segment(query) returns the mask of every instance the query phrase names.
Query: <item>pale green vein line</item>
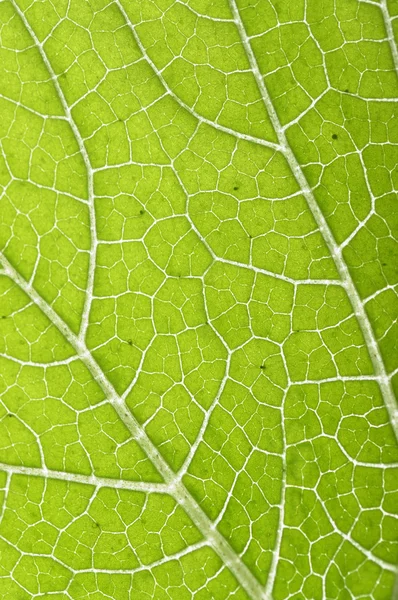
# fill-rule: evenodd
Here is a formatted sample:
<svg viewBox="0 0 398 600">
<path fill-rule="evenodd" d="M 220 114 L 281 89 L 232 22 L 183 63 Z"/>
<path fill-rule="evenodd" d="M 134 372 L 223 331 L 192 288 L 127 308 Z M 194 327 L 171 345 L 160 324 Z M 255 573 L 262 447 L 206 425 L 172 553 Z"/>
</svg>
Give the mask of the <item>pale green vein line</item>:
<svg viewBox="0 0 398 600">
<path fill-rule="evenodd" d="M 186 556 L 202 548 L 206 547 L 206 542 L 202 539 L 201 541 L 186 547 L 185 549 L 173 554 L 164 557 L 156 561 L 133 568 L 129 569 L 113 569 L 97 568 L 83 569 L 79 570 L 79 574 L 86 573 L 96 573 L 113 574 L 117 575 L 124 574 L 131 575 L 145 571 L 151 570 L 155 568 L 173 561 L 177 561 Z"/>
<path fill-rule="evenodd" d="M 100 488 L 106 487 L 110 488 L 130 490 L 150 493 L 157 492 L 169 493 L 167 484 L 135 481 L 119 479 L 114 479 L 99 477 L 92 475 L 86 475 L 54 470 L 43 467 L 41 468 L 12 465 L 1 462 L 0 469 L 14 475 L 14 474 L 60 480 L 73 483 L 79 483 L 87 485 L 91 485 Z"/>
<path fill-rule="evenodd" d="M 88 203 L 90 222 L 90 246 L 86 293 L 81 322 L 80 333 L 81 340 L 85 338 L 88 324 L 93 291 L 95 266 L 97 242 L 94 200 L 93 177 L 93 172 L 90 160 L 84 144 L 84 142 L 79 130 L 72 116 L 71 112 L 56 75 L 42 45 L 36 35 L 25 15 L 14 0 L 11 0 L 13 5 L 39 52 L 45 66 L 48 72 L 64 111 L 67 119 L 79 148 L 87 173 L 87 185 Z"/>
<path fill-rule="evenodd" d="M 280 558 L 283 535 L 284 527 L 286 497 L 287 477 L 287 462 L 286 458 L 287 448 L 287 441 L 285 429 L 286 428 L 282 427 L 282 434 L 283 448 L 282 459 L 283 469 L 281 491 L 281 497 L 279 507 L 280 512 L 279 523 L 274 547 L 272 553 L 272 558 L 269 572 L 264 594 L 264 600 L 272 597 L 272 591 L 275 583 L 278 565 Z M 283 398 L 281 409 L 281 413 L 282 423 L 284 418 L 287 393 L 289 393 L 286 391 Z"/>
<path fill-rule="evenodd" d="M 398 568 L 396 565 L 389 563 L 378 557 L 370 550 L 364 547 L 354 539 L 351 530 L 346 534 L 337 524 L 333 518 L 329 509 L 324 500 L 320 496 L 317 490 L 314 491 L 318 501 L 324 510 L 334 530 L 339 533 L 340 536 L 353 546 L 370 561 L 378 565 L 382 569 L 386 570 L 395 574 L 398 572 Z"/>
<path fill-rule="evenodd" d="M 236 138 L 262 145 L 276 151 L 280 150 L 280 146 L 274 143 L 236 131 L 206 118 L 187 105 L 172 91 L 164 78 L 148 55 L 137 33 L 134 25 L 130 20 L 124 8 L 119 0 L 115 0 L 115 1 L 127 24 L 132 33 L 135 40 L 143 56 L 158 78 L 169 95 L 183 108 L 193 116 L 200 122 L 206 124 L 215 129 L 233 136 Z"/>
<path fill-rule="evenodd" d="M 62 115 L 55 115 L 57 114 L 51 115 L 45 114 L 34 109 L 13 98 L 6 95 L 0 92 L 0 98 L 20 109 L 28 112 L 29 113 L 39 117 L 42 119 L 54 120 L 63 121 L 67 121 L 66 116 Z"/>
</svg>

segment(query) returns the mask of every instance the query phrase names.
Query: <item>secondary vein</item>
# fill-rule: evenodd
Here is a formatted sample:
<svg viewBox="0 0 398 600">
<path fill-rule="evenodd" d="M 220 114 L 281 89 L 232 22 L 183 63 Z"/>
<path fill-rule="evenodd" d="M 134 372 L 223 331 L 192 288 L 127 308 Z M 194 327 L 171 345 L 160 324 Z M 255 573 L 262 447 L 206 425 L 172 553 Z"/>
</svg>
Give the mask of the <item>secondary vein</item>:
<svg viewBox="0 0 398 600">
<path fill-rule="evenodd" d="M 384 365 L 383 359 L 363 302 L 360 297 L 344 259 L 342 253 L 308 183 L 305 175 L 288 141 L 262 76 L 243 23 L 235 0 L 229 0 L 232 13 L 249 61 L 264 102 L 277 135 L 281 149 L 302 192 L 313 216 L 334 260 L 343 285 L 346 291 L 364 338 L 389 416 L 395 435 L 398 441 L 398 411 L 392 386 Z"/>
<path fill-rule="evenodd" d="M 25 279 L 19 274 L 4 256 L 0 252 L 0 261 L 5 273 L 16 283 L 43 312 L 49 320 L 63 335 L 73 348 L 80 359 L 90 372 L 103 391 L 106 397 L 130 432 L 132 436 L 141 446 L 164 479 L 169 494 L 173 496 L 186 512 L 215 551 L 234 575 L 253 600 L 261 600 L 263 591 L 261 585 L 248 568 L 244 565 L 226 540 L 191 496 L 179 478 L 167 464 L 145 432 L 115 390 L 91 354 L 84 341 L 74 334 L 68 326 Z"/>
</svg>

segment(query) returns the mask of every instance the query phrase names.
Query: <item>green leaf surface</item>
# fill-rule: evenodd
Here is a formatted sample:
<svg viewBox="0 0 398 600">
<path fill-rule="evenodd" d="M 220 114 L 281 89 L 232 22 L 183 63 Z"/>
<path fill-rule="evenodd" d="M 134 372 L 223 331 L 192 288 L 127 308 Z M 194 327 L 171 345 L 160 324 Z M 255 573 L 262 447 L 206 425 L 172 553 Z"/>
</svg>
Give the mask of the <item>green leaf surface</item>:
<svg viewBox="0 0 398 600">
<path fill-rule="evenodd" d="M 398 536 L 398 207 L 398 3 L 389 0 L 0 0 L 0 600 L 392 600 L 397 592 Z"/>
</svg>

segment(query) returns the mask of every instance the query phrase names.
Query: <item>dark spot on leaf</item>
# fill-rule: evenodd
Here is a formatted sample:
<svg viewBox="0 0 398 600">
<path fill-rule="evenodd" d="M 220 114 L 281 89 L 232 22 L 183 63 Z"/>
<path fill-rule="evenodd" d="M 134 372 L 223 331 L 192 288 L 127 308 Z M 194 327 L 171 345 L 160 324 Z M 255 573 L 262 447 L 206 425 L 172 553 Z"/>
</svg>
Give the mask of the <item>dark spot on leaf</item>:
<svg viewBox="0 0 398 600">
<path fill-rule="evenodd" d="M 8 417 L 12 418 L 13 416 L 14 418 L 14 414 L 10 413 L 8 413 L 7 416 Z"/>
<path fill-rule="evenodd" d="M 338 135 L 337 134 L 333 134 L 332 137 L 332 139 L 336 140 L 337 138 L 338 140 Z"/>
<path fill-rule="evenodd" d="M 233 186 L 235 187 L 232 189 L 237 190 L 239 189 L 239 186 Z"/>
<path fill-rule="evenodd" d="M 131 339 L 129 339 L 128 342 L 129 345 L 132 346 L 132 342 L 133 343 Z"/>
<path fill-rule="evenodd" d="M 349 93 L 349 89 L 345 89 L 345 91 L 344 89 L 345 93 Z"/>
<path fill-rule="evenodd" d="M 265 370 L 266 368 L 266 367 L 263 363 L 261 366 L 260 364 L 260 369 Z"/>
<path fill-rule="evenodd" d="M 7 318 L 6 315 L 2 315 L 1 318 L 2 319 L 6 319 Z"/>
<path fill-rule="evenodd" d="M 387 266 L 387 264 L 388 263 L 384 262 L 383 261 L 382 266 Z"/>
<path fill-rule="evenodd" d="M 141 216 L 142 215 L 146 212 L 142 209 L 140 211 Z"/>
</svg>

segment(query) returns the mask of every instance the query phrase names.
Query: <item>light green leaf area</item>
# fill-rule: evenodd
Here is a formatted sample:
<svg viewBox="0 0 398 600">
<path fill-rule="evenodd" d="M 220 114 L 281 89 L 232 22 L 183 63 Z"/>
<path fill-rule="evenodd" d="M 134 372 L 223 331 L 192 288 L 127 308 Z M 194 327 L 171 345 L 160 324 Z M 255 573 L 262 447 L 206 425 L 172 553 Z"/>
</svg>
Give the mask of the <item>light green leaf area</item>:
<svg viewBox="0 0 398 600">
<path fill-rule="evenodd" d="M 392 600 L 397 595 L 398 535 L 398 167 L 398 3 L 391 0 L 0 0 L 0 600 Z"/>
</svg>

